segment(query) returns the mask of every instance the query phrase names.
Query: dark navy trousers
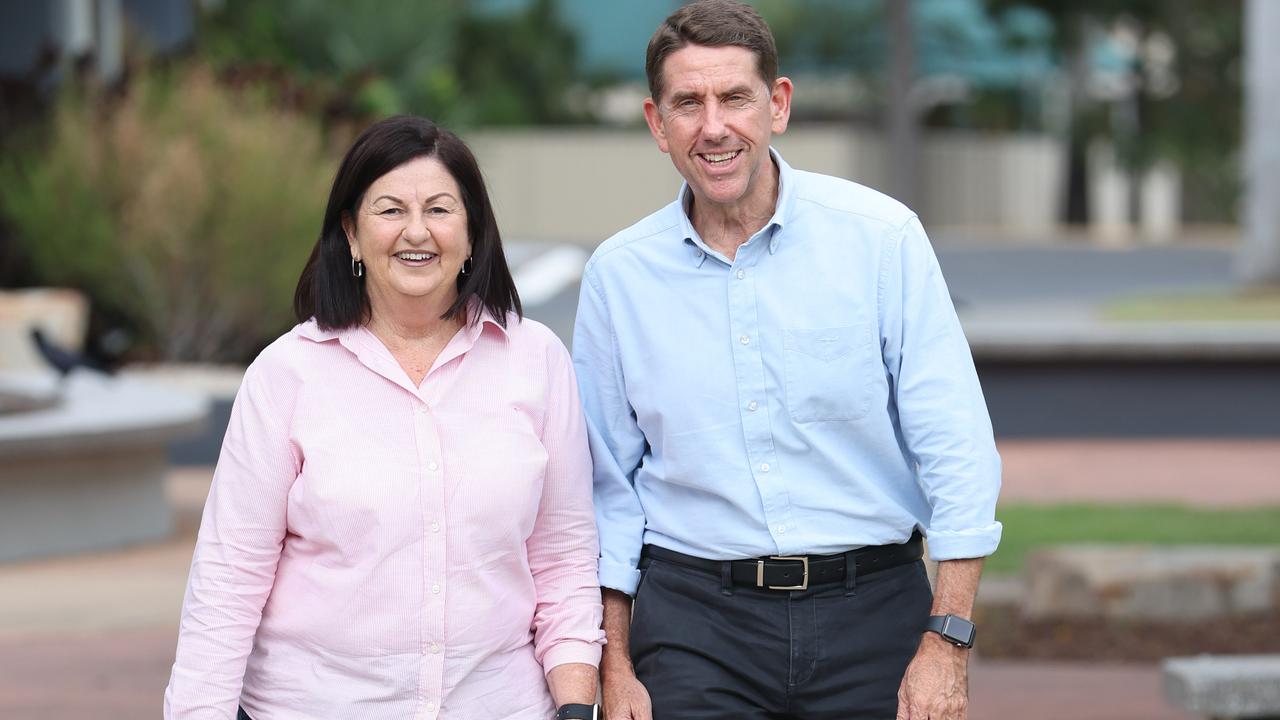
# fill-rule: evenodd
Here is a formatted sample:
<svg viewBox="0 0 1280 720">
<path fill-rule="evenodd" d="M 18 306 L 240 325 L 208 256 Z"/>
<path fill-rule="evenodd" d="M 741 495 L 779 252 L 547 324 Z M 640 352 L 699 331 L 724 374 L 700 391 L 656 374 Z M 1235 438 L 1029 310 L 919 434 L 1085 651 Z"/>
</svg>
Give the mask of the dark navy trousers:
<svg viewBox="0 0 1280 720">
<path fill-rule="evenodd" d="M 856 577 L 853 583 L 838 583 L 796 591 L 775 591 L 730 585 L 724 577 L 669 561 L 645 558 L 634 605 L 630 649 L 636 672 L 652 698 L 654 720 L 721 720 L 725 718 L 832 720 L 893 720 L 900 682 L 924 631 L 933 598 L 922 561 Z"/>
</svg>

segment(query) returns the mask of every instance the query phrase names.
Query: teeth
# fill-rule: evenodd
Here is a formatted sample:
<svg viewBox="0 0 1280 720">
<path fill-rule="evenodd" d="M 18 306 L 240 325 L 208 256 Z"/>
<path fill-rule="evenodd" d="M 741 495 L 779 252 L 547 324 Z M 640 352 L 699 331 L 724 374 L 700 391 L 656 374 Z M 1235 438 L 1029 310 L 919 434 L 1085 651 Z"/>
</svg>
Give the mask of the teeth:
<svg viewBox="0 0 1280 720">
<path fill-rule="evenodd" d="M 711 153 L 703 154 L 703 157 L 713 164 L 721 164 L 730 160 L 735 157 L 738 153 L 736 152 L 720 153 Z"/>
<path fill-rule="evenodd" d="M 434 254 L 428 253 L 402 252 L 395 254 L 402 259 L 412 261 L 423 261 L 435 256 Z"/>
</svg>

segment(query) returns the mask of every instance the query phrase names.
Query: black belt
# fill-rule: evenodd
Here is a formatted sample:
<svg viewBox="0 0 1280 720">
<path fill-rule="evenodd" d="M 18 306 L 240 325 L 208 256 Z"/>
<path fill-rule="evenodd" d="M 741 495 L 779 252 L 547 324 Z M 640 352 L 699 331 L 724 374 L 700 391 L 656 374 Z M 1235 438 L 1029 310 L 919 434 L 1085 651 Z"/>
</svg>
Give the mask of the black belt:
<svg viewBox="0 0 1280 720">
<path fill-rule="evenodd" d="M 730 578 L 735 585 L 775 590 L 804 590 L 811 586 L 845 581 L 847 564 L 852 560 L 856 577 L 911 563 L 921 559 L 923 555 L 923 545 L 920 533 L 916 531 L 906 543 L 864 547 L 833 555 L 785 556 L 773 556 L 744 560 L 720 561 L 703 559 L 653 545 L 645 545 L 641 562 L 645 557 L 662 560 L 719 575 L 723 572 L 724 565 L 730 565 Z"/>
</svg>

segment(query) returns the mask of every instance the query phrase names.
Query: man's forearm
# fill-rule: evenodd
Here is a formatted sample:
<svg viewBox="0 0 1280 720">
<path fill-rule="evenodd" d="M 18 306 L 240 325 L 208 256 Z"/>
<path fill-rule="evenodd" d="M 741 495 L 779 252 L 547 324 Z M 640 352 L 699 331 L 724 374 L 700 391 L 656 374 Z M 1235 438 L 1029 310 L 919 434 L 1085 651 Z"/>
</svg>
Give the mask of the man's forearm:
<svg viewBox="0 0 1280 720">
<path fill-rule="evenodd" d="M 937 576 L 931 615 L 953 614 L 966 619 L 971 618 L 985 558 L 946 560 L 938 562 Z"/>
<path fill-rule="evenodd" d="M 634 673 L 630 658 L 629 643 L 631 617 L 633 601 L 632 597 L 622 592 L 607 588 L 602 588 L 603 619 L 602 626 L 606 635 L 606 639 L 601 662 L 601 675 L 608 675 L 615 672 Z"/>
</svg>

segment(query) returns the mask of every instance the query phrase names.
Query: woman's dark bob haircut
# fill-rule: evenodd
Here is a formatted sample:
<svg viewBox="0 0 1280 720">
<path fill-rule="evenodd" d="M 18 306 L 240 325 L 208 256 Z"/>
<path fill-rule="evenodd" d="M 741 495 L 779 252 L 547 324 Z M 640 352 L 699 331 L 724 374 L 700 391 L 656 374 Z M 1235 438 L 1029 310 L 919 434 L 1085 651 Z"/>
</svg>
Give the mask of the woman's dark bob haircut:
<svg viewBox="0 0 1280 720">
<path fill-rule="evenodd" d="M 422 117 L 397 116 L 372 124 L 356 140 L 341 163 L 333 183 L 318 240 L 302 272 L 294 295 L 294 311 L 299 323 L 314 317 L 321 329 L 344 329 L 369 322 L 371 310 L 363 279 L 353 276 L 351 250 L 341 222 L 344 212 L 354 216 L 365 192 L 375 180 L 405 163 L 420 157 L 433 157 L 440 161 L 458 183 L 467 215 L 468 236 L 472 247 L 472 271 L 457 278 L 458 298 L 441 318 L 450 319 L 465 313 L 473 296 L 505 327 L 508 311 L 523 315 L 517 291 L 505 259 L 494 212 L 477 163 L 469 148 L 453 133 Z M 466 317 L 464 322 L 475 322 L 477 317 Z"/>
</svg>

